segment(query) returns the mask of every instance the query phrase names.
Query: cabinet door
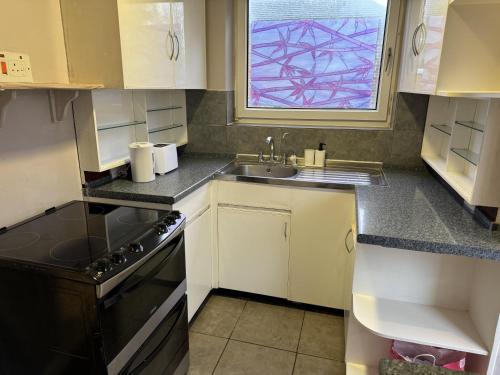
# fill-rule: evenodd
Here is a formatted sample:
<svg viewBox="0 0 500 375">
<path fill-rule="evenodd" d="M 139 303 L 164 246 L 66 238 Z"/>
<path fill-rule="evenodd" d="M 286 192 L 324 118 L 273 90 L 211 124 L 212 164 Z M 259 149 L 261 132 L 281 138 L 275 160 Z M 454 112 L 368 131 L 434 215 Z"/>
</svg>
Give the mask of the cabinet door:
<svg viewBox="0 0 500 375">
<path fill-rule="evenodd" d="M 399 82 L 399 91 L 408 92 L 415 92 L 416 88 L 416 78 L 418 65 L 417 50 L 417 34 L 422 33 L 423 12 L 425 7 L 425 0 L 414 0 L 407 2 L 406 8 L 405 27 L 402 49 L 401 68 Z"/>
<path fill-rule="evenodd" d="M 421 27 L 417 31 L 415 39 L 417 59 L 415 77 L 415 86 L 414 91 L 418 93 L 429 94 L 435 94 L 437 85 L 440 61 L 445 29 L 446 19 L 448 7 L 448 0 L 426 0 L 424 3 Z"/>
<path fill-rule="evenodd" d="M 205 17 L 205 0 L 179 0 L 172 2 L 172 15 L 173 23 L 172 28 L 175 41 L 175 52 L 174 56 L 175 66 L 175 87 L 179 89 L 206 89 L 206 40 Z"/>
<path fill-rule="evenodd" d="M 289 299 L 298 302 L 341 309 L 345 309 L 345 278 L 346 266 L 349 254 L 345 243 L 354 222 L 354 192 L 296 189 L 293 198 L 293 206 L 290 263 L 289 278 Z"/>
<path fill-rule="evenodd" d="M 174 63 L 173 59 L 175 44 L 171 28 L 172 20 L 170 1 L 164 0 L 118 0 L 118 7 L 124 84 L 125 88 L 174 88 Z M 105 61 L 105 55 L 102 60 Z"/>
<path fill-rule="evenodd" d="M 290 235 L 290 212 L 261 209 L 230 207 L 218 207 L 219 260 L 219 287 L 230 289 L 283 298 L 287 298 L 288 263 L 289 259 Z"/>
<path fill-rule="evenodd" d="M 208 295 L 212 287 L 212 240 L 211 209 L 209 208 L 193 220 L 188 223 L 185 232 L 187 293 L 188 297 L 188 321 L 192 318 Z"/>
</svg>

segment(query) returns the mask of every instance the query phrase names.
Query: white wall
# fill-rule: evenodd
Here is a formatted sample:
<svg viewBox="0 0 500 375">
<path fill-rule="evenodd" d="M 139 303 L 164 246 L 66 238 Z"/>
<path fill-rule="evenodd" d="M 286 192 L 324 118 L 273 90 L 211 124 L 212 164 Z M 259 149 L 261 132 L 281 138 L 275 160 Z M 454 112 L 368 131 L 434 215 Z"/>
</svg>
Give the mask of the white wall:
<svg viewBox="0 0 500 375">
<path fill-rule="evenodd" d="M 73 121 L 71 111 L 63 123 L 55 124 L 51 122 L 48 95 L 47 91 L 24 91 L 18 90 L 17 99 L 11 103 L 8 109 L 6 121 L 0 129 L 0 227 L 11 225 L 43 211 L 48 208 L 76 199 L 82 198 L 80 177 Z"/>
<path fill-rule="evenodd" d="M 34 82 L 68 82 L 68 73 L 60 7 L 59 0 L 18 0 L 12 1 L 0 0 L 1 11 L 0 36 L 0 51 L 22 52 L 30 55 Z"/>
</svg>

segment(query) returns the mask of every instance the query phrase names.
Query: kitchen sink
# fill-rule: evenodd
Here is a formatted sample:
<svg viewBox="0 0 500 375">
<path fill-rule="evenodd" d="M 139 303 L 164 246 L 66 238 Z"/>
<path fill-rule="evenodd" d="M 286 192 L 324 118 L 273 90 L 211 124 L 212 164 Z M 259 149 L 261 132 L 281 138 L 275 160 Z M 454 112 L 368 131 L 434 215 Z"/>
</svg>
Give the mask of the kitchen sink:
<svg viewBox="0 0 500 375">
<path fill-rule="evenodd" d="M 262 164 L 234 164 L 229 168 L 221 173 L 240 176 L 255 177 L 283 178 L 288 178 L 296 176 L 298 174 L 299 170 L 295 168 L 280 165 Z"/>
<path fill-rule="evenodd" d="M 341 161 L 337 161 L 330 163 L 326 168 L 317 168 L 301 166 L 294 167 L 277 164 L 236 160 L 219 172 L 216 178 L 220 180 L 252 182 L 265 184 L 320 188 L 335 189 L 352 189 L 356 186 L 365 186 L 374 185 L 383 186 L 387 185 L 383 171 L 380 163 Z"/>
</svg>

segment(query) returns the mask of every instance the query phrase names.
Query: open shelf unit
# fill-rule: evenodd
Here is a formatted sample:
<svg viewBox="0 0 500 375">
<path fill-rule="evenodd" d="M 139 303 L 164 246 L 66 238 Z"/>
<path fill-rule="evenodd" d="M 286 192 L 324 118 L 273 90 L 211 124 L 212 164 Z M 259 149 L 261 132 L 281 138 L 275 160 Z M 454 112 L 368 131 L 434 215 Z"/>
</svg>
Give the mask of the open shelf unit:
<svg viewBox="0 0 500 375">
<path fill-rule="evenodd" d="M 374 297 L 369 295 L 353 294 L 353 308 L 354 314 L 360 323 L 376 334 L 385 338 L 433 346 L 482 355 L 487 355 L 488 351 L 481 339 L 468 313 L 463 311 L 459 311 L 440 307 Z"/>
<path fill-rule="evenodd" d="M 406 250 L 356 243 L 356 256 L 352 292 L 353 308 L 345 323 L 348 328 L 346 343 L 347 375 L 368 374 L 377 367 L 381 359 L 391 358 L 390 351 L 394 340 L 465 352 L 467 356 L 465 370 L 484 375 L 499 373 L 500 362 L 495 362 L 500 346 L 500 295 L 497 290 L 500 283 L 500 262 L 457 256 Z"/>
<path fill-rule="evenodd" d="M 185 92 L 181 90 L 119 90 L 106 89 L 82 92 L 80 96 L 74 103 L 77 140 L 82 175 L 84 171 L 101 172 L 129 163 L 129 152 L 128 145 L 133 142 L 175 143 L 179 146 L 187 143 L 187 128 L 185 106 Z"/>
<path fill-rule="evenodd" d="M 498 173 L 493 173 L 500 160 L 500 156 L 498 152 L 500 145 L 500 132 L 496 123 L 500 120 L 499 99 L 456 98 L 437 96 L 431 96 L 429 104 L 421 156 L 465 201 L 472 205 L 479 205 L 500 207 L 500 192 L 497 188 L 499 181 Z"/>
</svg>

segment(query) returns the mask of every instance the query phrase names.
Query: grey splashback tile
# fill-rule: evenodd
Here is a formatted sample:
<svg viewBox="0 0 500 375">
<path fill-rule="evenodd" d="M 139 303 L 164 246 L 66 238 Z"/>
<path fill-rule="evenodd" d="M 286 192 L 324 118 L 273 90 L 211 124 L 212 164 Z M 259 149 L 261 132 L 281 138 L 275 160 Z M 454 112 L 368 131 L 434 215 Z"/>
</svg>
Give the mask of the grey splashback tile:
<svg viewBox="0 0 500 375">
<path fill-rule="evenodd" d="M 268 149 L 265 143 L 265 137 L 274 136 L 277 150 L 294 151 L 301 157 L 305 148 L 316 148 L 320 142 L 327 143 L 327 152 L 330 158 L 369 161 L 380 161 L 390 165 L 412 167 L 422 167 L 420 154 L 428 102 L 428 96 L 402 93 L 398 93 L 396 110 L 392 130 L 368 130 L 328 129 L 285 127 L 244 126 L 240 125 L 226 126 L 234 118 L 234 92 L 224 92 L 193 90 L 187 90 L 187 101 L 189 143 L 186 149 L 190 152 L 254 153 L 262 151 L 266 153 Z M 285 132 L 289 133 L 286 143 L 280 148 L 281 135 Z"/>
</svg>

